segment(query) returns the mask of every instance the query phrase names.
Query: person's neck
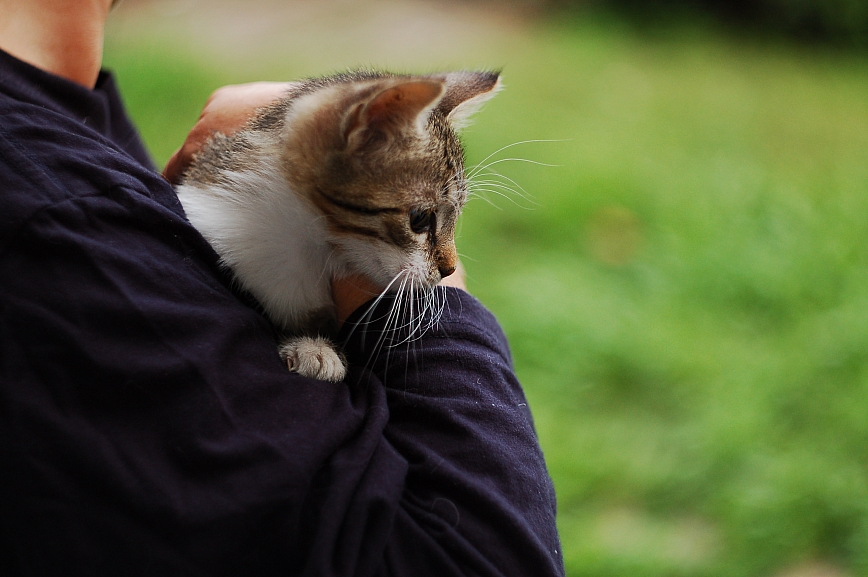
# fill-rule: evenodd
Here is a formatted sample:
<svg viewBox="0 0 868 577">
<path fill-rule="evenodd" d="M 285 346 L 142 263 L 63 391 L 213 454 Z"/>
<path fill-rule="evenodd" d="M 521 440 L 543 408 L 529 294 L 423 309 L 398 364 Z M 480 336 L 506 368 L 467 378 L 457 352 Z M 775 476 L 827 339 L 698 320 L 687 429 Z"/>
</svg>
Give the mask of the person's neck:
<svg viewBox="0 0 868 577">
<path fill-rule="evenodd" d="M 17 58 L 44 70 L 90 88 L 94 87 L 101 67 L 105 21 L 111 4 L 111 0 L 0 0 L 0 48 Z"/>
</svg>

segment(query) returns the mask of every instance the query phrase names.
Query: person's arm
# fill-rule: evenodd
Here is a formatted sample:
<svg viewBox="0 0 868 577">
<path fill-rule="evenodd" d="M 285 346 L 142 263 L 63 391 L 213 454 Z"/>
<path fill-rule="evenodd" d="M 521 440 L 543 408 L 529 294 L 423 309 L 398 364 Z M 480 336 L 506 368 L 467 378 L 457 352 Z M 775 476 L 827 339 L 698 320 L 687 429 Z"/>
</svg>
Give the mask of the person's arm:
<svg viewBox="0 0 868 577">
<path fill-rule="evenodd" d="M 368 385 L 383 383 L 390 415 L 384 431 L 385 440 L 409 465 L 379 574 L 401 576 L 485 575 L 546 576 L 563 574 L 563 563 L 555 522 L 555 496 L 535 434 L 530 410 L 513 370 L 507 341 L 494 317 L 479 302 L 461 289 L 437 288 L 436 323 L 430 313 L 412 323 L 408 310 L 420 311 L 421 300 L 412 305 L 385 297 L 373 310 L 363 306 L 350 317 L 342 330 L 352 375 Z M 413 332 L 430 323 L 430 328 L 422 335 Z"/>
</svg>

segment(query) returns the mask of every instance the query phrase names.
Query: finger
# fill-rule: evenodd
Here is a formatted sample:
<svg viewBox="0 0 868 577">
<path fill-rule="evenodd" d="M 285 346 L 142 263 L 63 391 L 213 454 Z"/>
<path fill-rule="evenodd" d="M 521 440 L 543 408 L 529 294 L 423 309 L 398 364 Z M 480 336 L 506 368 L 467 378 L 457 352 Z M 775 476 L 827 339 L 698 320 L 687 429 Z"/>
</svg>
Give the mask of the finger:
<svg viewBox="0 0 868 577">
<path fill-rule="evenodd" d="M 181 167 L 181 161 L 180 156 L 182 148 L 178 148 L 172 155 L 167 162 L 162 172 L 162 176 L 173 185 L 179 184 L 184 168 Z"/>
<path fill-rule="evenodd" d="M 441 280 L 438 284 L 441 286 L 449 286 L 461 289 L 467 292 L 466 281 L 466 272 L 460 260 L 457 263 L 456 270 L 450 275 L 441 279 Z"/>
<path fill-rule="evenodd" d="M 332 283 L 332 294 L 335 305 L 336 317 L 340 325 L 357 309 L 362 305 L 378 295 L 381 291 L 378 287 L 365 277 L 358 275 L 354 275 L 349 277 L 334 279 Z"/>
</svg>

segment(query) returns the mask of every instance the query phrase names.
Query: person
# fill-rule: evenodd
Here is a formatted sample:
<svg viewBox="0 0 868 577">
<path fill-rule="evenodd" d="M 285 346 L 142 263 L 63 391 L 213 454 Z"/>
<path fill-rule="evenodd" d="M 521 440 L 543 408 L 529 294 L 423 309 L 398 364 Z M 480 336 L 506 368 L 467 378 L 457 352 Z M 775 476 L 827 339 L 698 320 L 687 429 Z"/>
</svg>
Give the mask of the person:
<svg viewBox="0 0 868 577">
<path fill-rule="evenodd" d="M 344 323 L 341 336 L 351 368 L 345 383 L 312 381 L 288 372 L 276 353 L 273 331 L 250 300 L 236 292 L 213 251 L 186 219 L 169 182 L 156 171 L 124 111 L 111 74 L 101 70 L 102 33 L 112 0 L 0 0 L 0 383 L 0 564 L 4 575 L 401 575 L 562 575 L 564 571 L 555 522 L 555 498 L 523 392 L 513 372 L 507 342 L 494 317 L 462 288 L 445 287 L 447 303 L 440 324 L 412 343 L 395 342 L 388 355 L 375 355 L 386 304 L 377 304 L 364 330 L 352 330 L 369 306 L 370 288 L 361 277 L 335 284 L 335 299 Z M 166 172 L 174 179 L 213 130 L 232 132 L 279 91 L 279 85 L 257 84 L 219 90 Z"/>
</svg>

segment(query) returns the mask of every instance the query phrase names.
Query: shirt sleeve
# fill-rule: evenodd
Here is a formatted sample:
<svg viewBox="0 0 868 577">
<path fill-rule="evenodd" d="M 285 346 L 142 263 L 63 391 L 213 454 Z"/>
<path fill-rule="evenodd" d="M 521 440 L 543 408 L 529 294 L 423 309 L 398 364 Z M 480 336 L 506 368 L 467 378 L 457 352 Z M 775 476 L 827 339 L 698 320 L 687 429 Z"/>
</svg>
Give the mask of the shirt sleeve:
<svg viewBox="0 0 868 577">
<path fill-rule="evenodd" d="M 381 575 L 561 575 L 564 569 L 555 524 L 555 496 L 538 443 L 526 399 L 514 373 L 507 342 L 495 318 L 474 298 L 459 289 L 437 287 L 434 298 L 412 300 L 384 299 L 373 310 L 361 309 L 344 330 L 352 336 L 346 350 L 354 366 L 369 367 L 370 378 L 385 387 L 390 415 L 383 437 L 407 460 L 409 467 L 381 570 Z M 427 311 L 415 316 L 408 311 Z"/>
</svg>

